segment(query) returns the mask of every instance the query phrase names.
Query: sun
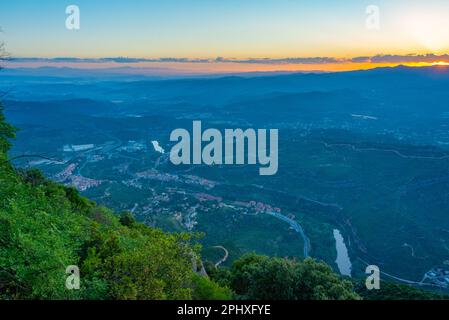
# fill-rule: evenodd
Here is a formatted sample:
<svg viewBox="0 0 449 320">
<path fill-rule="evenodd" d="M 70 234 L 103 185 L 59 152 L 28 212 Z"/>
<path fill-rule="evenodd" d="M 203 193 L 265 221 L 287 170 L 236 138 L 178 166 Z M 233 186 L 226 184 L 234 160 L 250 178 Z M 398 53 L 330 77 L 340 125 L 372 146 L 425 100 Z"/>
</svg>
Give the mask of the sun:
<svg viewBox="0 0 449 320">
<path fill-rule="evenodd" d="M 433 52 L 441 51 L 447 47 L 447 41 L 449 34 L 449 23 L 437 13 L 433 12 L 426 12 L 409 12 L 403 15 L 401 19 L 398 22 L 400 27 L 406 36 L 407 35 L 418 44 L 424 48 Z"/>
<path fill-rule="evenodd" d="M 432 65 L 437 66 L 449 66 L 449 62 L 441 61 L 436 62 L 432 63 Z"/>
</svg>

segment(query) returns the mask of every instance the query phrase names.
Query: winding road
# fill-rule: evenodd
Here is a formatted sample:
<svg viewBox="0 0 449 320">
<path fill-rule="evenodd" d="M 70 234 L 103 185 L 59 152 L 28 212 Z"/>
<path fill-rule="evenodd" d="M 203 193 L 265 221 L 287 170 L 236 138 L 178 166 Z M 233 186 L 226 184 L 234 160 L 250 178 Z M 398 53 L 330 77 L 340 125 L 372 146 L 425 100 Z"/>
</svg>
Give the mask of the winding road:
<svg viewBox="0 0 449 320">
<path fill-rule="evenodd" d="M 449 155 L 446 154 L 438 157 L 430 156 L 407 155 L 406 155 L 397 150 L 393 149 L 389 149 L 369 148 L 359 148 L 352 144 L 341 143 L 339 144 L 329 144 L 325 142 L 323 142 L 323 143 L 326 148 L 339 147 L 349 147 L 353 150 L 358 152 L 365 151 L 373 151 L 388 152 L 393 153 L 402 158 L 407 159 L 414 159 L 435 160 L 440 160 L 449 159 Z"/>
<path fill-rule="evenodd" d="M 304 258 L 305 258 L 309 257 L 310 249 L 311 248 L 310 241 L 306 234 L 305 234 L 304 230 L 300 224 L 294 220 L 287 217 L 279 213 L 275 212 L 267 212 L 269 215 L 288 223 L 294 230 L 300 234 L 303 239 L 304 244 L 303 251 Z"/>
<path fill-rule="evenodd" d="M 221 246 L 215 246 L 212 248 L 216 248 L 221 249 L 224 251 L 224 257 L 215 263 L 215 267 L 218 267 L 228 259 L 229 253 L 227 249 L 225 247 Z"/>
</svg>

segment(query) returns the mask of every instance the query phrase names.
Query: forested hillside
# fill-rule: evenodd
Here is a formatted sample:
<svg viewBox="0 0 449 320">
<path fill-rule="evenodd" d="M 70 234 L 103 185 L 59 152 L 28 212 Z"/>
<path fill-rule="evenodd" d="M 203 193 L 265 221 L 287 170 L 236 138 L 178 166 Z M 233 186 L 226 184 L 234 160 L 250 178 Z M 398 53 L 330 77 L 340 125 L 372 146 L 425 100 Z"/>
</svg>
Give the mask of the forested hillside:
<svg viewBox="0 0 449 320">
<path fill-rule="evenodd" d="M 192 269 L 195 259 L 199 259 L 198 251 L 190 234 L 170 234 L 138 224 L 128 215 L 118 217 L 109 210 L 101 207 L 79 196 L 76 190 L 48 181 L 36 170 L 27 171 L 14 169 L 7 160 L 6 153 L 9 147 L 7 139 L 14 136 L 14 129 L 5 123 L 3 114 L 0 119 L 0 294 L 0 298 L 5 299 L 189 299 L 199 294 L 195 292 L 197 285 L 209 287 L 210 298 L 229 298 L 228 291 L 212 284 L 207 278 L 199 282 Z M 81 277 L 81 290 L 68 290 L 65 285 L 66 277 L 66 268 L 71 265 L 79 266 Z"/>
</svg>

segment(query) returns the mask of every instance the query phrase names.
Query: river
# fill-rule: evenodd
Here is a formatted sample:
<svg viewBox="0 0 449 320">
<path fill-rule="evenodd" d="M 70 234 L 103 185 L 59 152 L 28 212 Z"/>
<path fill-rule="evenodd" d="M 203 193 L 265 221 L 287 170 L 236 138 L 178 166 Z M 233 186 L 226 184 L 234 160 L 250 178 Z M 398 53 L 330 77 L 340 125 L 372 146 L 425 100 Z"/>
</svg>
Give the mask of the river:
<svg viewBox="0 0 449 320">
<path fill-rule="evenodd" d="M 352 264 L 350 260 L 347 248 L 343 237 L 338 229 L 333 229 L 333 233 L 336 243 L 337 257 L 335 262 L 336 262 L 339 270 L 341 274 L 347 276 L 351 277 L 351 274 Z"/>
</svg>

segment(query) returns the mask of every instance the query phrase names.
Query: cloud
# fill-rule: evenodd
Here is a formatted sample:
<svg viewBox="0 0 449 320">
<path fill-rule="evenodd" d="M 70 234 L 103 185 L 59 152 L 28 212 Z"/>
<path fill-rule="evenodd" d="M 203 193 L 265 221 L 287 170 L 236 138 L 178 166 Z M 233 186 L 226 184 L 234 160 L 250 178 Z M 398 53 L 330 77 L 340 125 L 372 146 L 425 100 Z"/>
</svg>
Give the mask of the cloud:
<svg viewBox="0 0 449 320">
<path fill-rule="evenodd" d="M 360 63 L 417 63 L 424 62 L 430 63 L 443 61 L 444 62 L 449 62 L 449 54 L 435 55 L 437 54 L 423 54 L 419 55 L 415 54 L 402 55 L 380 54 L 371 57 L 367 56 L 355 57 L 350 59 L 349 62 Z"/>
<path fill-rule="evenodd" d="M 402 55 L 380 54 L 372 56 L 362 56 L 350 58 L 320 57 L 300 57 L 278 58 L 256 58 L 238 59 L 234 58 L 218 57 L 214 59 L 180 58 L 169 57 L 159 58 L 141 58 L 119 57 L 91 58 L 62 57 L 52 58 L 20 57 L 12 58 L 11 61 L 16 62 L 36 62 L 49 63 L 53 62 L 78 63 L 105 63 L 110 62 L 131 64 L 144 62 L 149 63 L 216 63 L 230 63 L 253 64 L 271 64 L 275 65 L 284 64 L 327 64 L 350 63 L 414 63 L 425 62 L 429 63 L 442 61 L 449 62 L 449 54 L 438 55 L 429 53 L 430 54 L 414 54 Z"/>
<path fill-rule="evenodd" d="M 430 63 L 440 61 L 449 62 L 449 55 L 445 54 L 439 55 L 431 54 L 417 55 L 411 54 L 409 55 L 377 55 L 371 58 L 369 62 L 376 63 L 413 63 L 426 62 Z"/>
<path fill-rule="evenodd" d="M 95 58 L 58 57 L 54 58 L 21 57 L 20 57 L 12 58 L 12 61 L 19 62 L 55 62 L 78 63 L 104 63 L 108 62 L 123 63 L 155 62 L 195 63 L 234 63 L 257 64 L 314 64 L 337 63 L 342 60 L 330 57 L 317 57 L 295 58 L 283 58 L 279 59 L 265 58 L 255 58 L 241 59 L 218 57 L 214 59 L 203 59 L 181 58 L 176 58 L 168 57 L 152 59 L 150 58 L 139 58 L 117 57 Z"/>
<path fill-rule="evenodd" d="M 340 60 L 330 57 L 306 57 L 304 58 L 298 57 L 294 58 L 283 58 L 279 59 L 265 58 L 260 59 L 256 58 L 247 59 L 239 60 L 223 60 L 227 62 L 242 63 L 266 64 L 321 64 L 334 63 L 338 63 Z"/>
<path fill-rule="evenodd" d="M 92 58 L 86 58 L 66 57 L 46 58 L 24 57 L 20 57 L 16 58 L 13 58 L 12 61 L 21 62 L 56 62 L 79 63 L 105 63 L 109 62 L 122 63 L 128 63 L 151 62 L 188 62 L 188 58 L 161 58 L 157 59 L 141 58 L 119 57 Z"/>
<path fill-rule="evenodd" d="M 359 57 L 355 57 L 350 59 L 350 62 L 357 63 L 359 63 L 370 62 L 371 58 L 371 57 L 366 56 L 363 56 Z"/>
</svg>

